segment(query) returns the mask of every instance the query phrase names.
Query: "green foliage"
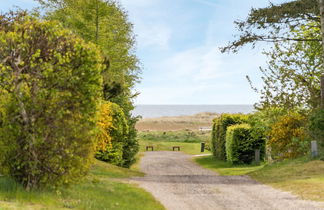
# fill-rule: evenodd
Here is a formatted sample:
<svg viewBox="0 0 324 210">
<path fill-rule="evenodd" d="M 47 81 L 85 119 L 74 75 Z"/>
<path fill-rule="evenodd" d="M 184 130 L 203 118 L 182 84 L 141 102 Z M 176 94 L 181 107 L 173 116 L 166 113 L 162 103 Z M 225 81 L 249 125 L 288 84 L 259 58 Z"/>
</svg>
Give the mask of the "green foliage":
<svg viewBox="0 0 324 210">
<path fill-rule="evenodd" d="M 322 150 L 324 147 L 324 110 L 322 109 L 318 110 L 317 110 L 312 113 L 309 119 L 309 126 L 308 130 L 310 131 L 310 135 L 316 140 L 318 141 Z"/>
<path fill-rule="evenodd" d="M 102 72 L 103 78 L 103 98 L 108 101 L 114 102 L 122 108 L 126 118 L 129 129 L 127 136 L 127 144 L 124 144 L 124 151 L 123 156 L 125 167 L 129 167 L 134 161 L 134 157 L 138 150 L 138 144 L 136 138 L 136 133 L 135 125 L 137 118 L 132 116 L 131 111 L 134 109 L 133 100 L 138 94 L 132 90 L 139 80 L 140 66 L 139 61 L 135 54 L 135 37 L 133 33 L 133 25 L 129 22 L 127 13 L 115 0 L 48 0 L 39 0 L 42 5 L 49 9 L 47 14 L 47 18 L 60 21 L 63 25 L 76 33 L 86 40 L 97 44 L 102 50 L 106 56 L 106 61 L 110 66 Z"/>
<path fill-rule="evenodd" d="M 270 138 L 267 144 L 271 151 L 271 155 L 274 160 L 280 160 L 290 158 L 294 158 L 305 155 L 309 150 L 309 139 L 306 133 L 305 125 L 307 121 L 306 122 L 306 117 L 300 114 L 293 112 L 292 112 L 280 117 L 277 122 L 271 125 L 271 129 L 268 133 Z"/>
<path fill-rule="evenodd" d="M 261 95 L 261 100 L 258 105 L 259 108 L 263 108 L 274 106 L 279 106 L 286 109 L 301 108 L 308 108 L 313 109 L 320 106 L 320 86 L 321 68 L 318 68 L 323 64 L 322 57 L 322 46 L 320 42 L 316 41 L 309 41 L 305 42 L 295 42 L 275 43 L 274 46 L 270 52 L 265 52 L 269 60 L 267 68 L 259 68 L 262 73 L 263 86 L 261 89 L 253 88 L 255 90 Z M 320 38 L 320 29 L 316 27 L 316 23 L 313 22 L 306 25 L 309 27 L 304 26 L 295 31 L 290 31 L 290 36 L 302 39 L 304 37 Z"/>
<path fill-rule="evenodd" d="M 317 108 L 320 104 L 320 89 L 319 80 L 323 63 L 322 58 L 322 39 L 320 31 L 321 27 L 320 14 L 319 8 L 317 0 L 292 0 L 292 1 L 281 3 L 277 5 L 270 3 L 268 7 L 251 10 L 246 20 L 235 22 L 239 31 L 240 35 L 238 39 L 228 44 L 222 51 L 232 51 L 236 52 L 239 48 L 247 44 L 255 45 L 258 41 L 269 42 L 274 42 L 274 47 L 270 51 L 265 53 L 270 60 L 266 69 L 260 68 L 264 85 L 261 89 L 251 87 L 261 95 L 261 100 L 257 107 L 261 109 L 273 106 L 279 106 L 287 109 L 296 108 Z M 252 85 L 251 79 L 247 76 L 250 83 Z"/>
<path fill-rule="evenodd" d="M 227 161 L 228 161 L 235 164 L 250 164 L 254 160 L 255 150 L 256 149 L 260 149 L 260 151 L 264 144 L 264 143 L 263 139 L 256 139 L 252 138 L 251 133 L 251 126 L 247 124 L 237 124 L 239 125 L 234 125 L 230 126 L 227 128 L 226 137 L 226 149 Z"/>
<path fill-rule="evenodd" d="M 238 114 L 223 114 L 218 117 L 214 119 L 213 123 L 212 138 L 211 147 L 212 145 L 212 151 L 214 156 L 221 160 L 225 160 L 226 158 L 226 151 L 225 147 L 226 139 L 226 131 L 229 126 L 237 124 L 246 123 L 248 119 L 248 115 Z"/>
<path fill-rule="evenodd" d="M 247 44 L 252 43 L 254 47 L 256 42 L 260 41 L 271 42 L 283 42 L 291 40 L 294 41 L 316 41 L 320 43 L 321 39 L 307 36 L 300 38 L 290 36 L 290 32 L 299 28 L 307 23 L 316 21 L 318 23 L 316 27 L 320 28 L 320 24 L 318 1 L 316 0 L 294 0 L 289 2 L 285 2 L 277 5 L 270 3 L 269 7 L 255 9 L 253 7 L 245 21 L 236 21 L 235 23 L 240 33 L 239 39 L 230 43 L 221 50 L 224 51 L 232 51 L 236 52 L 239 48 Z"/>
<path fill-rule="evenodd" d="M 100 160 L 111 163 L 115 165 L 122 166 L 124 165 L 123 155 L 124 151 L 124 147 L 127 143 L 127 135 L 129 131 L 124 114 L 121 108 L 116 104 L 109 102 L 105 102 L 102 106 L 100 115 L 100 119 L 98 126 L 106 135 L 98 135 L 101 136 L 107 136 L 110 142 L 106 144 L 104 148 L 98 147 L 95 157 Z M 100 139 L 97 139 L 97 142 L 100 141 Z"/>
<path fill-rule="evenodd" d="M 137 137 L 137 130 L 135 129 L 135 125 L 139 118 L 129 117 L 127 122 L 128 122 L 129 131 L 127 137 L 126 135 L 126 140 L 123 146 L 123 161 L 124 159 L 123 167 L 129 168 L 130 166 L 136 162 L 136 154 L 138 153 L 139 149 L 139 143 Z"/>
<path fill-rule="evenodd" d="M 94 44 L 88 44 L 68 31 L 62 28 L 59 23 L 51 21 L 39 21 L 22 13 L 8 14 L 0 16 L 0 105 L 1 116 L 0 135 L 0 145 L 7 145 L 1 148 L 1 156 L 5 159 L 0 168 L 5 168 L 7 173 L 28 189 L 49 185 L 53 185 L 65 183 L 78 179 L 88 171 L 92 154 L 93 145 L 92 138 L 95 128 L 95 116 L 97 109 L 98 98 L 101 96 L 103 60 L 99 51 Z"/>
</svg>

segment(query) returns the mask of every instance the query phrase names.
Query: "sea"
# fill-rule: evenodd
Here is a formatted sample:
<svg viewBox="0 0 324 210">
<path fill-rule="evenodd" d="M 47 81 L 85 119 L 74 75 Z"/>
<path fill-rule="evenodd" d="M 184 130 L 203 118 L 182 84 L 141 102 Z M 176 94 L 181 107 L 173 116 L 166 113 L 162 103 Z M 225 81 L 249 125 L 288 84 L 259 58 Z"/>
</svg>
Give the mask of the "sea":
<svg viewBox="0 0 324 210">
<path fill-rule="evenodd" d="M 221 113 L 243 113 L 245 114 L 250 113 L 254 111 L 254 109 L 253 105 L 136 105 L 135 109 L 133 111 L 133 115 L 137 116 L 139 115 L 143 117 L 141 118 L 153 118 L 169 116 L 181 116 L 192 115 L 204 112 Z"/>
</svg>

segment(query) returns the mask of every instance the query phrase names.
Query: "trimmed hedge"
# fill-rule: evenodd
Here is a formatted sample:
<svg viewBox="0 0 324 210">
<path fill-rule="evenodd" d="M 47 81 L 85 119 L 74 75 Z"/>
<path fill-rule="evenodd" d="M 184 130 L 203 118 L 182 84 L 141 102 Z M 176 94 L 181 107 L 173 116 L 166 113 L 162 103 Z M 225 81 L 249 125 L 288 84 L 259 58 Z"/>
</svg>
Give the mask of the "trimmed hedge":
<svg viewBox="0 0 324 210">
<path fill-rule="evenodd" d="M 226 151 L 225 147 L 226 137 L 226 133 L 227 127 L 231 126 L 232 125 L 246 123 L 248 120 L 248 115 L 238 114 L 223 114 L 213 120 L 213 124 L 212 137 L 211 145 L 213 154 L 216 158 L 222 160 L 226 160 Z"/>
<path fill-rule="evenodd" d="M 235 164 L 250 164 L 254 159 L 255 153 L 255 149 L 261 149 L 260 147 L 260 143 L 259 141 L 254 139 L 251 135 L 251 126 L 247 124 L 241 124 L 237 125 L 233 125 L 227 128 L 226 139 L 226 149 L 227 161 L 228 161 Z"/>
</svg>

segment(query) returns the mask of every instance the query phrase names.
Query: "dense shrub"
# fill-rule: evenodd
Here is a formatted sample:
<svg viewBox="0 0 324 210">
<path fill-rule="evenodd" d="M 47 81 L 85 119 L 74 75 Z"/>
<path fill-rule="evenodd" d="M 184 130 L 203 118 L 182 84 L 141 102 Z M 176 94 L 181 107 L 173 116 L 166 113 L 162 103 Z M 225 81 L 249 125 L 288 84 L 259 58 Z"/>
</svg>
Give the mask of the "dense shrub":
<svg viewBox="0 0 324 210">
<path fill-rule="evenodd" d="M 95 114 L 97 110 L 97 102 L 100 97 L 102 84 L 101 72 L 103 60 L 99 51 L 94 44 L 88 44 L 60 26 L 57 22 L 45 21 L 39 21 L 22 13 L 6 15 L 0 16 L 0 108 L 1 112 L 0 145 L 6 145 L 0 152 L 4 159 L 1 167 L 6 168 L 7 173 L 21 183 L 28 189 L 35 188 L 46 185 L 53 185 L 66 183 L 79 178 L 88 171 L 93 151 L 93 143 L 92 138 L 95 128 Z"/>
<path fill-rule="evenodd" d="M 269 117 L 264 117 L 265 113 L 261 112 L 256 112 L 250 115 L 249 116 L 248 123 L 251 127 L 250 132 L 251 138 L 259 145 L 255 146 L 259 149 L 260 149 L 260 158 L 261 160 L 265 159 L 266 155 L 266 144 L 267 136 L 266 134 L 270 127 L 269 126 Z"/>
<path fill-rule="evenodd" d="M 237 124 L 246 123 L 248 118 L 248 116 L 247 115 L 239 114 L 223 114 L 216 118 L 215 118 L 213 122 L 212 139 L 211 143 L 213 155 L 218 159 L 223 160 L 227 159 L 226 158 L 226 151 L 225 147 L 226 139 L 226 131 L 229 126 Z"/>
<path fill-rule="evenodd" d="M 267 145 L 270 149 L 272 158 L 276 160 L 280 160 L 290 158 L 295 158 L 299 156 L 304 155 L 308 152 L 309 148 L 309 142 L 306 133 L 305 125 L 307 121 L 306 117 L 305 117 L 300 114 L 292 112 L 280 117 L 277 122 L 276 122 L 271 125 L 271 130 L 267 133 L 270 137 L 269 142 L 268 140 Z"/>
<path fill-rule="evenodd" d="M 251 126 L 247 124 L 237 124 L 239 125 L 234 125 L 230 126 L 227 128 L 226 139 L 226 149 L 227 161 L 237 164 L 240 163 L 249 164 L 254 160 L 255 156 L 255 149 L 259 149 L 261 148 L 263 144 L 262 140 L 259 139 L 255 140 L 251 135 Z"/>
<path fill-rule="evenodd" d="M 127 143 L 128 127 L 124 114 L 121 108 L 117 104 L 109 102 L 104 102 L 101 107 L 99 117 L 98 124 L 99 132 L 97 136 L 97 151 L 95 156 L 96 158 L 119 166 L 123 166 L 124 164 L 123 154 L 128 151 L 124 151 L 124 147 Z"/>
<path fill-rule="evenodd" d="M 309 128 L 310 134 L 313 138 L 313 139 L 318 141 L 322 151 L 324 148 L 324 109 L 320 109 L 322 110 L 318 110 L 311 114 L 309 121 Z"/>
</svg>

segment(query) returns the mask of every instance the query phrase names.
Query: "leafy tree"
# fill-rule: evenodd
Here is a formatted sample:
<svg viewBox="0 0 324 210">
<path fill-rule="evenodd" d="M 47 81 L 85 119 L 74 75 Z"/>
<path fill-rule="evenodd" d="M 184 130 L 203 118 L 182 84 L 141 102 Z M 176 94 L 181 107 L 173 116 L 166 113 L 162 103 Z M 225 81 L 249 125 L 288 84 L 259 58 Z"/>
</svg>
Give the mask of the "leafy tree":
<svg viewBox="0 0 324 210">
<path fill-rule="evenodd" d="M 314 28 L 312 27 L 320 28 L 320 23 L 318 1 L 316 0 L 295 0 L 290 2 L 275 5 L 271 3 L 268 7 L 256 9 L 257 8 L 252 8 L 246 20 L 244 21 L 236 21 L 235 23 L 240 34 L 238 39 L 229 43 L 226 47 L 222 48 L 223 52 L 231 50 L 235 52 L 241 47 L 249 43 L 253 45 L 260 41 L 269 42 L 296 41 L 321 41 L 321 37 L 291 37 L 291 31 L 296 31 L 302 26 L 307 27 L 307 29 Z M 305 26 L 310 22 L 317 23 L 312 26 Z"/>
<path fill-rule="evenodd" d="M 59 1 L 55 0 L 50 0 L 46 1 L 39 1 L 52 10 L 48 14 L 48 18 L 58 20 L 66 27 L 72 30 L 86 40 L 97 44 L 101 47 L 110 63 L 110 67 L 103 72 L 104 80 L 104 99 L 120 104 L 123 109 L 127 116 L 133 107 L 130 99 L 137 95 L 132 94 L 132 89 L 139 79 L 138 75 L 140 71 L 138 59 L 134 53 L 135 39 L 132 30 L 132 25 L 128 20 L 127 14 L 117 2 L 110 0 L 106 1 L 102 0 L 63 0 Z"/>
<path fill-rule="evenodd" d="M 323 80 L 323 60 L 312 66 L 311 70 L 317 67 L 318 71 L 304 74 L 300 74 L 304 63 L 312 60 L 311 56 L 305 59 L 299 56 L 307 50 L 301 48 L 293 49 L 298 45 L 310 46 L 315 45 L 319 46 L 323 38 L 318 33 L 321 27 L 320 11 L 319 2 L 316 0 L 295 0 L 290 2 L 284 3 L 277 5 L 271 4 L 267 8 L 252 9 L 246 21 L 237 21 L 236 23 L 240 32 L 239 38 L 232 42 L 222 49 L 223 52 L 228 51 L 232 51 L 236 52 L 239 48 L 250 43 L 253 47 L 258 41 L 272 42 L 276 43 L 274 48 L 278 51 L 270 53 L 272 57 L 279 55 L 282 59 L 290 55 L 295 55 L 295 57 L 278 66 L 278 62 L 273 59 L 270 62 L 269 69 L 263 72 L 266 78 L 264 79 L 265 87 L 262 93 L 263 99 L 262 103 L 266 104 L 273 99 L 278 100 L 277 103 L 288 104 L 287 108 L 302 96 L 302 94 L 310 96 L 308 99 L 302 98 L 303 102 L 308 101 L 310 107 L 315 107 L 320 104 L 317 100 L 318 97 L 323 104 L 324 99 L 310 94 L 317 93 L 320 97 L 317 90 L 321 85 L 314 85 L 315 82 L 319 82 L 321 76 L 318 76 L 318 72 L 321 72 Z M 291 63 L 292 59 L 296 59 L 292 62 L 297 64 L 296 72 L 289 78 L 289 71 L 291 74 Z M 303 93 L 298 95 L 290 94 L 291 91 L 303 89 Z M 284 45 L 290 49 L 289 53 L 279 46 Z M 324 81 L 321 87 L 324 96 Z M 299 76 L 306 76 L 305 81 Z M 296 36 L 296 31 L 302 32 Z M 309 62 L 308 67 L 314 63 Z M 315 36 L 313 32 L 318 32 Z M 288 92 L 287 96 L 283 92 Z M 308 31 L 312 33 L 303 33 Z M 314 77 L 313 73 L 317 74 Z M 300 77 L 300 79 L 295 78 Z"/>
<path fill-rule="evenodd" d="M 320 106 L 320 87 L 321 67 L 323 63 L 322 56 L 322 47 L 319 41 L 295 42 L 290 42 L 289 41 L 282 43 L 275 43 L 274 46 L 270 52 L 265 52 L 269 59 L 268 68 L 260 68 L 262 73 L 263 87 L 260 89 L 253 87 L 255 91 L 261 94 L 261 100 L 257 107 L 264 108 L 273 106 L 282 107 L 287 109 L 300 108 L 309 108 L 313 109 Z M 291 32 L 296 38 L 305 36 L 310 37 L 319 38 L 319 29 L 317 28 L 305 29 L 303 26 L 300 30 Z M 252 83 L 250 79 L 247 75 L 247 77 L 251 85 Z M 311 23 L 308 26 L 315 25 Z"/>
<path fill-rule="evenodd" d="M 47 13 L 48 18 L 58 20 L 66 27 L 72 30 L 86 40 L 97 44 L 103 50 L 110 65 L 102 74 L 104 79 L 103 86 L 103 96 L 105 100 L 113 102 L 117 104 L 122 108 L 126 118 L 130 132 L 126 135 L 129 143 L 127 147 L 128 154 L 124 153 L 126 167 L 130 166 L 134 161 L 134 156 L 138 151 L 138 143 L 136 139 L 136 131 L 135 126 L 137 118 L 132 116 L 131 111 L 134 109 L 133 100 L 138 94 L 133 91 L 135 85 L 139 80 L 140 66 L 139 61 L 134 52 L 135 42 L 135 38 L 133 34 L 133 25 L 128 21 L 128 17 L 126 12 L 116 1 L 110 0 L 44 0 L 40 3 L 51 10 Z"/>
<path fill-rule="evenodd" d="M 97 109 L 98 98 L 101 97 L 103 60 L 99 51 L 95 45 L 85 42 L 67 30 L 63 29 L 58 22 L 48 21 L 39 21 L 23 13 L 13 13 L 0 16 L 0 113 L 1 117 L 0 130 L 0 145 L 7 145 L 1 148 L 1 155 L 5 157 L 1 167 L 5 168 L 7 173 L 25 186 L 27 190 L 44 186 L 66 183 L 77 179 L 87 172 L 93 155 L 93 143 L 92 138 L 95 128 L 95 116 Z"/>
</svg>

